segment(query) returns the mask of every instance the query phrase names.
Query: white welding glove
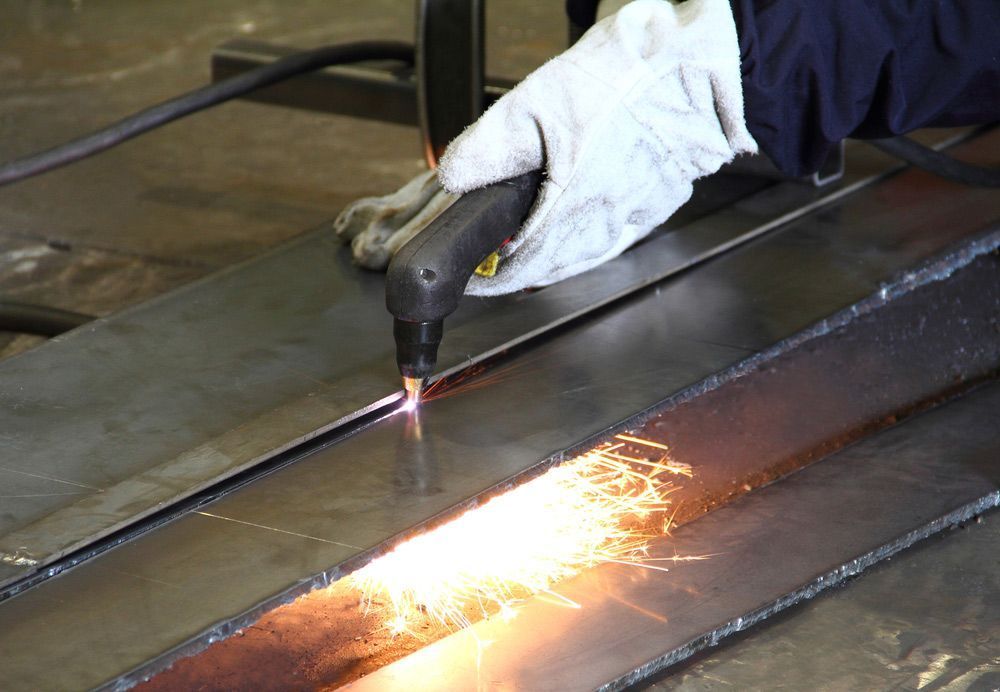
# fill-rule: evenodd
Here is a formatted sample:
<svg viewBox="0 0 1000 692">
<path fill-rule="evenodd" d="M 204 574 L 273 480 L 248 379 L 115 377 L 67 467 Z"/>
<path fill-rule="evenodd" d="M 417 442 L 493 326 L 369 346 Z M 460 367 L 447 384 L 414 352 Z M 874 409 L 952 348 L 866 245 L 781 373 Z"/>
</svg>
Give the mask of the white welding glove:
<svg viewBox="0 0 1000 692">
<path fill-rule="evenodd" d="M 348 205 L 333 222 L 334 232 L 345 241 L 351 241 L 352 255 L 356 264 L 372 270 L 385 270 L 394 254 L 410 239 L 453 202 L 456 197 L 443 190 L 434 171 L 427 171 L 418 175 L 396 192 L 386 196 L 362 198 Z"/>
<path fill-rule="evenodd" d="M 449 146 L 439 165 L 439 178 L 448 192 L 459 194 L 545 166 L 547 176 L 530 216 L 502 251 L 498 272 L 492 277 L 473 276 L 466 292 L 475 295 L 495 295 L 557 282 L 612 259 L 668 219 L 691 196 L 693 180 L 712 173 L 739 153 L 757 151 L 744 122 L 739 46 L 728 0 L 689 0 L 679 5 L 663 0 L 635 0 L 591 28 L 576 45 L 539 68 L 496 103 Z"/>
</svg>

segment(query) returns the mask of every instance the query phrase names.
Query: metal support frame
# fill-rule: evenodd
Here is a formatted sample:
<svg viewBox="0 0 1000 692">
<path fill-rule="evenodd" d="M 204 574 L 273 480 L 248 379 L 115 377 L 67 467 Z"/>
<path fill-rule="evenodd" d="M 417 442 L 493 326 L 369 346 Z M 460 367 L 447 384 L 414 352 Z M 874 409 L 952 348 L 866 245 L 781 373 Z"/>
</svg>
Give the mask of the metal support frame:
<svg viewBox="0 0 1000 692">
<path fill-rule="evenodd" d="M 417 96 L 420 126 L 427 162 L 433 169 L 448 143 L 479 117 L 484 109 L 484 0 L 417 0 L 416 70 L 417 74 Z"/>
<path fill-rule="evenodd" d="M 415 126 L 419 125 L 417 76 L 413 68 L 386 61 L 337 66 L 302 75 L 270 87 L 253 92 L 244 98 L 252 101 L 318 112 L 355 117 L 389 123 Z M 272 63 L 280 58 L 297 52 L 296 48 L 247 39 L 233 39 L 217 47 L 211 55 L 212 81 L 218 81 Z M 482 88 L 482 107 L 486 108 L 513 87 L 514 81 L 488 76 Z"/>
<path fill-rule="evenodd" d="M 416 0 L 415 68 L 388 61 L 331 67 L 298 77 L 253 93 L 245 98 L 260 102 L 398 124 L 419 126 L 427 164 L 433 168 L 447 144 L 478 118 L 481 113 L 517 83 L 513 80 L 485 76 L 485 0 Z M 295 52 L 296 48 L 237 38 L 219 46 L 211 56 L 212 80 L 218 81 L 267 64 Z M 739 159 L 723 169 L 729 172 L 779 180 L 789 179 L 763 155 Z M 817 173 L 799 179 L 820 188 L 841 179 L 845 170 L 843 141 Z M 568 37 L 570 46 L 583 34 L 585 28 L 569 23 Z"/>
<path fill-rule="evenodd" d="M 468 125 L 475 121 L 488 106 L 513 86 L 514 81 L 485 78 L 485 0 L 416 0 L 415 69 L 389 62 L 379 62 L 327 68 L 256 92 L 247 98 L 268 103 L 420 127 L 427 163 L 433 168 L 447 144 Z M 238 38 L 214 50 L 211 61 L 213 82 L 272 62 L 296 51 L 292 48 Z"/>
</svg>

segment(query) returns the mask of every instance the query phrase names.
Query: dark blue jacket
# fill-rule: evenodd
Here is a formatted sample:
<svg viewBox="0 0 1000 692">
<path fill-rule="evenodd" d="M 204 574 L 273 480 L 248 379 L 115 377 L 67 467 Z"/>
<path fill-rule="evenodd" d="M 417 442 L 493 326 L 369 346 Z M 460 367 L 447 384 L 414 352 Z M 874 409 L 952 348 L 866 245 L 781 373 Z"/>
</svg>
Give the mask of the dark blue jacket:
<svg viewBox="0 0 1000 692">
<path fill-rule="evenodd" d="M 901 134 L 923 127 L 968 125 L 1000 121 L 1000 0 L 730 0 L 739 36 L 747 126 L 764 152 L 785 172 L 793 176 L 817 171 L 832 148 L 844 137 L 877 138 Z M 567 10 L 573 23 L 588 27 L 595 19 L 597 0 L 567 0 Z"/>
</svg>

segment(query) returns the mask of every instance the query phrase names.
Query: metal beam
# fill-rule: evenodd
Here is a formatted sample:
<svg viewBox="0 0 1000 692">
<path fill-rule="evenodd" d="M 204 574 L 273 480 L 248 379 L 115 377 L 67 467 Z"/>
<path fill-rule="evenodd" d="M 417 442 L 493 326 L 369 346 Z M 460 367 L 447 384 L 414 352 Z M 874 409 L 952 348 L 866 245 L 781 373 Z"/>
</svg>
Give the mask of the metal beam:
<svg viewBox="0 0 1000 692">
<path fill-rule="evenodd" d="M 418 107 L 417 82 L 413 68 L 389 62 L 370 62 L 353 65 L 332 67 L 296 77 L 285 82 L 252 93 L 245 100 L 397 124 L 420 126 L 421 111 Z M 280 58 L 297 52 L 296 48 L 250 39 L 233 39 L 214 49 L 211 59 L 212 78 L 214 82 L 269 64 Z M 481 86 L 480 109 L 486 108 L 513 86 L 515 81 L 489 76 Z"/>
</svg>

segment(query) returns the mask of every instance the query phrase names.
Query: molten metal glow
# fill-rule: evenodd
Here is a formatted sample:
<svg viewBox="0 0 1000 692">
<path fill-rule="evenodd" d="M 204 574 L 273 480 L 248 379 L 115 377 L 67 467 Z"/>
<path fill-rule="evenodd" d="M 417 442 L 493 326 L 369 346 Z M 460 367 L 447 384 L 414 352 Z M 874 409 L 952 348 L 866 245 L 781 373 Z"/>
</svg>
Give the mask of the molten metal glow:
<svg viewBox="0 0 1000 692">
<path fill-rule="evenodd" d="M 515 603 L 534 594 L 547 593 L 573 608 L 577 604 L 549 590 L 554 583 L 602 562 L 627 562 L 658 570 L 647 557 L 648 540 L 670 529 L 669 494 L 677 488 L 670 481 L 675 475 L 691 476 L 690 467 L 669 461 L 664 445 L 621 434 L 615 443 L 604 444 L 533 479 L 434 530 L 409 540 L 347 578 L 349 584 L 361 591 L 363 607 L 381 611 L 392 633 L 413 632 L 413 625 L 425 617 L 449 627 L 464 627 L 479 617 L 497 613 L 504 617 L 513 615 Z M 645 449 L 654 459 L 638 456 L 636 450 Z"/>
</svg>

